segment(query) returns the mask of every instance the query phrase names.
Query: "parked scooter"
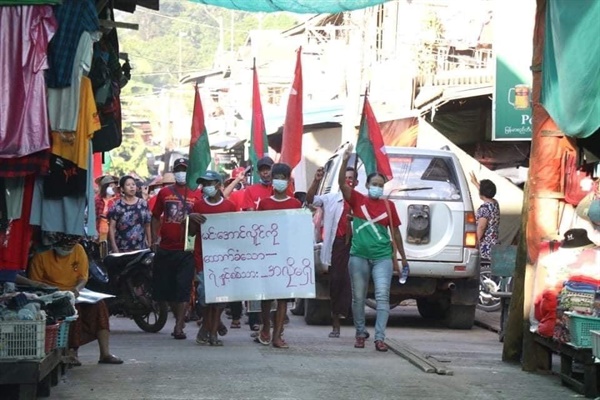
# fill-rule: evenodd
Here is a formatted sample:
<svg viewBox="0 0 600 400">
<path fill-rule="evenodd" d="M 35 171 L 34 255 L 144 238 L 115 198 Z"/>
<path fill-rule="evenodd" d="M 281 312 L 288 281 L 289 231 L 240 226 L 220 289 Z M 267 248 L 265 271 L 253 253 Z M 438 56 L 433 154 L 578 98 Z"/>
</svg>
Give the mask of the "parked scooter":
<svg viewBox="0 0 600 400">
<path fill-rule="evenodd" d="M 153 301 L 152 296 L 152 266 L 154 253 L 149 249 L 116 254 L 110 254 L 105 257 L 101 256 L 100 246 L 96 242 L 89 240 L 84 240 L 82 244 L 88 256 L 90 265 L 89 279 L 86 287 L 90 290 L 115 296 L 105 300 L 110 315 L 121 315 L 132 319 L 144 331 L 154 333 L 158 332 L 165 326 L 168 316 L 168 308 L 166 304 Z"/>
<path fill-rule="evenodd" d="M 480 265 L 480 290 L 477 309 L 488 312 L 494 312 L 500 310 L 501 306 L 499 297 L 493 296 L 494 293 L 502 290 L 502 286 L 507 284 L 507 282 L 503 282 L 499 277 L 493 276 L 490 263 L 483 260 Z"/>
</svg>

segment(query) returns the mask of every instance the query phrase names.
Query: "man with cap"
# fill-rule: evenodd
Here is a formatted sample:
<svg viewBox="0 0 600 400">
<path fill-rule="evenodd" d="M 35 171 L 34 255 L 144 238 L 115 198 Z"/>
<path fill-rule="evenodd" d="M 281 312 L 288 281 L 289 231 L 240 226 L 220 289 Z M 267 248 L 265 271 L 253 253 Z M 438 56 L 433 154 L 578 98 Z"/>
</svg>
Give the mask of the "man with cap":
<svg viewBox="0 0 600 400">
<path fill-rule="evenodd" d="M 259 182 L 249 186 L 245 189 L 244 200 L 242 204 L 242 209 L 248 211 L 252 211 L 256 210 L 257 206 L 261 199 L 270 197 L 273 194 L 271 172 L 271 168 L 275 162 L 269 157 L 267 156 L 259 159 L 256 166 L 259 173 L 260 180 Z"/>
<path fill-rule="evenodd" d="M 201 226 L 207 219 L 206 215 L 219 213 L 236 212 L 237 208 L 233 203 L 223 197 L 222 191 L 222 177 L 218 172 L 207 170 L 196 182 L 202 185 L 202 193 L 205 196 L 195 201 L 190 218 L 190 228 L 189 232 L 190 236 L 196 236 L 194 250 L 194 254 L 198 284 L 198 301 L 203 308 L 202 325 L 197 335 L 196 342 L 202 345 L 209 344 L 212 346 L 222 346 L 222 342 L 218 338 L 218 330 L 221 323 L 221 314 L 225 304 L 206 304 L 205 299 L 205 289 L 203 271 L 202 245 L 200 232 Z"/>
<path fill-rule="evenodd" d="M 196 200 L 201 199 L 201 192 L 189 189 L 186 185 L 186 176 L 188 160 L 184 158 L 180 158 L 174 161 L 173 171 L 175 179 L 175 184 L 166 186 L 161 189 L 156 197 L 156 202 L 152 210 L 152 242 L 156 250 L 153 271 L 153 279 L 154 299 L 161 302 L 168 302 L 176 318 L 176 322 L 172 336 L 176 339 L 187 339 L 183 331 L 186 306 L 189 301 L 193 283 L 195 266 L 193 254 L 189 252 L 184 251 L 185 243 L 183 222 L 190 213 Z"/>
</svg>

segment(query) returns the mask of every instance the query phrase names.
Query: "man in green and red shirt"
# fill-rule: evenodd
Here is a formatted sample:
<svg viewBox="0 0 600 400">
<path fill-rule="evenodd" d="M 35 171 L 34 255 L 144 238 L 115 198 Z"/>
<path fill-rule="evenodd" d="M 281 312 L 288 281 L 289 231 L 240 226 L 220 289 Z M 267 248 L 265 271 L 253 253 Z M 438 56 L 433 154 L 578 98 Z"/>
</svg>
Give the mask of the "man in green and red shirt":
<svg viewBox="0 0 600 400">
<path fill-rule="evenodd" d="M 176 318 L 176 322 L 172 336 L 176 339 L 187 339 L 183 330 L 186 305 L 189 301 L 194 277 L 195 265 L 193 254 L 184 250 L 185 244 L 185 233 L 184 220 L 190 214 L 195 201 L 202 197 L 199 191 L 189 189 L 186 185 L 186 175 L 188 160 L 184 158 L 180 158 L 175 161 L 173 169 L 176 184 L 163 187 L 158 194 L 156 203 L 152 211 L 152 242 L 156 250 L 153 271 L 153 280 L 154 300 L 162 302 L 168 302 Z"/>
</svg>

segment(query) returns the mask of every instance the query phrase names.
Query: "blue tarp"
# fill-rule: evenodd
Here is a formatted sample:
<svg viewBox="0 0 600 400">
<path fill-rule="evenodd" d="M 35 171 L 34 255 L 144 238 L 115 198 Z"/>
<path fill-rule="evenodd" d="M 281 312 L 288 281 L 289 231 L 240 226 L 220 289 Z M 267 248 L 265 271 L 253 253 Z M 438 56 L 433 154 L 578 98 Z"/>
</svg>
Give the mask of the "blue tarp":
<svg viewBox="0 0 600 400">
<path fill-rule="evenodd" d="M 366 8 L 384 3 L 390 0 L 191 0 L 192 2 L 238 10 L 254 12 L 273 12 L 284 11 L 296 13 L 306 13 L 310 14 L 327 13 L 336 13 Z"/>
</svg>

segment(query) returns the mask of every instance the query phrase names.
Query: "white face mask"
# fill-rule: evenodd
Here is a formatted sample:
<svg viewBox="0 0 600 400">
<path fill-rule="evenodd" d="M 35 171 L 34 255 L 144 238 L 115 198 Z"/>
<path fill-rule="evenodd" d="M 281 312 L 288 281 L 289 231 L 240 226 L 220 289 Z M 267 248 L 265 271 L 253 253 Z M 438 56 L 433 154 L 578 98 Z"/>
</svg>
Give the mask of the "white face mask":
<svg viewBox="0 0 600 400">
<path fill-rule="evenodd" d="M 70 249 L 62 247 L 58 247 L 54 248 L 54 250 L 58 255 L 62 257 L 70 255 L 73 252 L 74 248 L 75 247 L 71 247 Z"/>
<path fill-rule="evenodd" d="M 174 174 L 176 183 L 181 184 L 185 184 L 186 182 L 186 172 L 184 171 L 180 172 L 175 172 Z"/>
<path fill-rule="evenodd" d="M 214 186 L 204 186 L 202 189 L 203 193 L 208 197 L 212 197 L 216 195 L 217 191 L 217 188 Z"/>
<path fill-rule="evenodd" d="M 281 193 L 281 192 L 285 192 L 288 186 L 288 182 L 287 180 L 277 179 L 273 179 L 272 183 L 273 185 L 274 190 Z"/>
<path fill-rule="evenodd" d="M 114 188 L 112 187 L 108 187 L 106 191 L 106 194 L 109 196 L 113 196 L 115 195 Z"/>
</svg>

